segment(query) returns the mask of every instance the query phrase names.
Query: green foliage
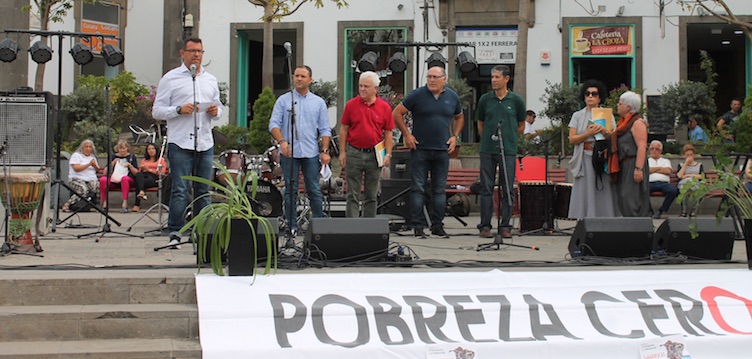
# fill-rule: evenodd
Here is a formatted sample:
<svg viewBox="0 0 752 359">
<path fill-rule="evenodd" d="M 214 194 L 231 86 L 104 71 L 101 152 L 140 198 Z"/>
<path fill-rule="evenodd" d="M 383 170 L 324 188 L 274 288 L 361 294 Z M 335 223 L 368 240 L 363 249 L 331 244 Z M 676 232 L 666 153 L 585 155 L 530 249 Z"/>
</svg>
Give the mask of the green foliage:
<svg viewBox="0 0 752 359">
<path fill-rule="evenodd" d="M 620 86 L 609 91 L 609 96 L 604 102 L 603 106 L 606 108 L 612 108 L 614 116 L 618 122 L 619 117 L 617 109 L 618 104 L 620 96 L 628 91 L 632 91 L 642 96 L 643 91 L 640 89 L 631 89 L 624 84 L 620 84 Z M 643 107 L 640 111 L 640 113 L 644 112 L 645 108 L 645 104 L 643 101 L 642 106 Z"/>
<path fill-rule="evenodd" d="M 210 261 L 214 274 L 224 276 L 221 253 L 227 251 L 231 240 L 232 219 L 244 220 L 251 229 L 254 248 L 258 248 L 256 227 L 251 224 L 253 220 L 263 227 L 265 246 L 268 249 L 264 274 L 268 274 L 277 269 L 277 250 L 276 237 L 271 236 L 273 232 L 269 220 L 254 213 L 246 189 L 251 185 L 251 197 L 255 198 L 258 185 L 258 175 L 253 170 L 235 179 L 220 162 L 214 161 L 215 166 L 227 177 L 226 183 L 222 184 L 199 177 L 191 176 L 183 176 L 184 179 L 205 184 L 210 187 L 210 193 L 203 195 L 218 199 L 205 207 L 180 229 L 181 232 L 190 231 L 196 236 L 198 248 L 198 263 L 204 263 Z M 205 257 L 207 246 L 210 246 L 210 258 Z M 255 268 L 259 262 L 254 255 L 252 259 Z M 202 198 L 198 197 L 194 202 Z"/>
<path fill-rule="evenodd" d="M 269 17 L 269 21 L 274 20 L 278 21 L 285 17 L 294 13 L 304 4 L 309 0 L 302 1 L 298 0 L 247 0 L 255 6 L 264 7 L 269 7 L 272 12 Z M 328 0 L 337 6 L 338 9 L 349 5 L 346 0 Z M 312 2 L 316 8 L 320 8 L 324 6 L 324 0 L 313 0 Z"/>
<path fill-rule="evenodd" d="M 462 156 L 475 156 L 479 155 L 480 151 L 480 143 L 464 143 L 460 145 L 459 155 Z"/>
<path fill-rule="evenodd" d="M 229 149 L 239 149 L 244 151 L 248 150 L 250 134 L 248 129 L 244 127 L 243 127 L 230 124 L 218 127 L 215 129 L 225 135 L 228 139 L 228 143 L 220 145 L 219 143 L 216 144 L 215 151 L 220 152 Z"/>
<path fill-rule="evenodd" d="M 71 147 L 76 148 L 73 144 L 77 144 L 84 139 L 89 138 L 93 141 L 99 153 L 107 153 L 116 144 L 120 131 L 119 127 L 108 132 L 108 129 L 105 122 L 100 120 L 85 120 L 74 123 L 70 138 L 72 141 Z M 108 147 L 107 136 L 109 132 L 110 136 L 110 142 Z"/>
<path fill-rule="evenodd" d="M 268 128 L 269 122 L 276 99 L 271 88 L 266 86 L 262 91 L 262 92 L 254 103 L 253 108 L 254 117 L 250 125 L 250 133 L 249 144 L 256 153 L 263 153 L 271 144 L 269 131 Z"/>
<path fill-rule="evenodd" d="M 318 81 L 313 81 L 309 87 L 310 91 L 320 97 L 325 101 L 327 108 L 330 108 L 337 105 L 338 97 L 337 86 L 336 81 L 325 81 L 322 79 L 316 80 Z"/>
<path fill-rule="evenodd" d="M 570 144 L 568 140 L 564 141 L 559 141 L 557 135 L 561 130 L 564 136 L 568 136 L 569 129 L 567 124 L 559 123 L 550 127 L 543 129 L 538 136 L 541 139 L 549 139 L 547 151 L 549 155 L 553 155 L 561 153 L 573 153 L 573 145 Z M 523 136 L 519 136 L 519 152 L 526 155 L 533 156 L 543 156 L 545 151 L 544 144 L 539 141 L 537 143 L 534 138 L 528 139 Z M 564 147 L 564 152 L 562 152 L 562 144 Z"/>
<path fill-rule="evenodd" d="M 133 74 L 127 71 L 123 71 L 110 80 L 102 76 L 96 76 L 90 75 L 78 77 L 77 82 L 80 86 L 96 88 L 103 93 L 106 85 L 110 85 L 109 91 L 112 108 L 112 117 L 111 122 L 114 127 L 122 127 L 123 124 L 135 122 L 137 113 L 137 100 L 150 94 L 149 88 L 144 85 L 137 83 Z"/>
<path fill-rule="evenodd" d="M 700 68 L 704 71 L 706 76 L 705 83 L 708 89 L 708 94 L 711 98 L 715 98 L 715 89 L 717 86 L 717 80 L 718 74 L 714 70 L 714 62 L 712 58 L 705 50 L 700 50 L 701 58 Z"/>
<path fill-rule="evenodd" d="M 710 180 L 704 177 L 701 180 L 691 179 L 682 189 L 677 199 L 680 204 L 686 201 L 696 206 L 706 198 L 714 191 L 721 191 L 728 201 L 722 201 L 716 214 L 718 224 L 726 215 L 731 205 L 735 206 L 740 212 L 743 218 L 748 219 L 752 219 L 752 194 L 747 190 L 744 182 L 739 176 L 734 173 L 733 169 L 727 165 L 732 161 L 726 157 L 717 157 L 722 164 L 716 169 L 718 175 L 717 179 Z M 690 231 L 693 238 L 697 237 L 696 227 L 692 221 L 690 224 Z M 694 221 L 694 217 L 689 220 Z"/>
<path fill-rule="evenodd" d="M 668 118 L 674 119 L 675 126 L 682 122 L 687 122 L 692 116 L 699 115 L 702 119 L 703 124 L 707 119 L 713 118 L 716 111 L 715 101 L 709 94 L 708 86 L 704 83 L 688 81 L 681 81 L 662 87 L 661 92 L 663 93 L 661 101 L 661 108 Z"/>
<path fill-rule="evenodd" d="M 62 22 L 64 17 L 67 15 L 68 11 L 73 8 L 75 0 L 33 0 L 34 5 L 27 5 L 22 7 L 23 11 L 31 13 L 43 23 L 43 29 L 47 29 L 48 27 L 47 21 L 58 22 Z M 78 0 L 82 2 L 91 4 L 99 2 L 101 0 Z M 32 9 L 35 11 L 32 13 Z"/>
<path fill-rule="evenodd" d="M 546 107 L 542 110 L 540 114 L 550 119 L 551 121 L 560 123 L 568 126 L 572 114 L 580 109 L 584 106 L 578 99 L 579 89 L 579 85 L 564 85 L 560 83 L 553 84 L 546 79 L 547 86 L 543 96 L 539 99 L 546 104 Z"/>
<path fill-rule="evenodd" d="M 473 104 L 474 94 L 473 89 L 467 82 L 465 78 L 449 78 L 446 83 L 446 87 L 450 88 L 457 93 L 461 101 L 463 109 L 471 108 Z"/>
</svg>

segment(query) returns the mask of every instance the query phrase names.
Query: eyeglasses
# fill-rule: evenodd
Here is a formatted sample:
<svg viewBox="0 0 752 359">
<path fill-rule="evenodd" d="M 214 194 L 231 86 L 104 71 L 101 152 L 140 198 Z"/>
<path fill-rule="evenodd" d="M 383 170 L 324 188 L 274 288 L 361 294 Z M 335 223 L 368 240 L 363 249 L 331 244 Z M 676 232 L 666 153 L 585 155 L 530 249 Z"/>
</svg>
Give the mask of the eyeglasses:
<svg viewBox="0 0 752 359">
<path fill-rule="evenodd" d="M 597 91 L 585 91 L 584 95 L 586 96 L 584 97 L 591 97 L 589 96 L 597 97 L 599 96 L 599 92 Z"/>
<path fill-rule="evenodd" d="M 427 75 L 426 78 L 429 79 L 439 79 L 444 77 L 445 76 L 437 75 L 439 76 L 435 75 Z"/>
<path fill-rule="evenodd" d="M 205 51 L 201 49 L 187 49 L 182 51 L 187 52 L 192 54 L 197 53 L 203 54 Z"/>
<path fill-rule="evenodd" d="M 649 150 L 663 150 L 660 148 L 649 148 Z"/>
</svg>

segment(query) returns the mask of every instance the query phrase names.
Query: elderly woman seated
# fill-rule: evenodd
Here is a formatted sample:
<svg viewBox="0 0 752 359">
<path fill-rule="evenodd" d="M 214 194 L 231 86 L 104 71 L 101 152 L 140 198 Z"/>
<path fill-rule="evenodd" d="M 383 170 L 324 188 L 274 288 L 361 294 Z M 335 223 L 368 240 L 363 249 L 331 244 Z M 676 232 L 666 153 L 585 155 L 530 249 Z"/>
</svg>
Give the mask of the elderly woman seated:
<svg viewBox="0 0 752 359">
<path fill-rule="evenodd" d="M 130 153 L 130 145 L 124 140 L 119 140 L 113 149 L 115 152 L 111 163 L 112 175 L 108 175 L 107 168 L 104 172 L 105 176 L 99 178 L 100 187 L 100 194 L 103 199 L 103 207 L 107 207 L 107 198 L 106 189 L 116 189 L 121 188 L 122 196 L 121 212 L 125 213 L 129 212 L 127 201 L 131 187 L 135 186 L 135 176 L 138 172 L 138 162 L 136 156 Z"/>
<path fill-rule="evenodd" d="M 101 169 L 98 164 L 96 157 L 96 149 L 91 139 L 84 139 L 76 150 L 72 155 L 69 161 L 69 185 L 77 194 L 72 194 L 68 201 L 63 205 L 62 210 L 69 213 L 73 208 L 78 207 L 81 200 L 78 194 L 86 196 L 89 193 L 96 194 L 99 187 L 99 182 L 97 179 L 97 172 Z"/>
</svg>

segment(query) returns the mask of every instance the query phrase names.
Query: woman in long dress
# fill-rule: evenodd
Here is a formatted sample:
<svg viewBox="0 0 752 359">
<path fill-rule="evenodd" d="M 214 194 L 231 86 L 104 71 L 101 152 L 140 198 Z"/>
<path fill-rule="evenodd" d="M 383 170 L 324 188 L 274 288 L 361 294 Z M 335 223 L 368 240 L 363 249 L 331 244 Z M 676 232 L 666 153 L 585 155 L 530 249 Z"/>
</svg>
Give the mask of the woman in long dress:
<svg viewBox="0 0 752 359">
<path fill-rule="evenodd" d="M 580 91 L 580 99 L 584 101 L 587 106 L 573 114 L 569 126 L 569 142 L 574 145 L 574 152 L 568 166 L 573 178 L 573 186 L 570 199 L 569 217 L 575 219 L 594 217 L 615 217 L 620 215 L 615 206 L 615 194 L 607 174 L 597 174 L 592 163 L 593 147 L 595 143 L 595 135 L 600 133 L 607 137 L 611 134 L 605 128 L 592 122 L 592 110 L 599 107 L 604 102 L 606 95 L 606 87 L 602 82 L 595 80 L 589 80 L 582 85 Z"/>
<path fill-rule="evenodd" d="M 618 152 L 618 180 L 616 188 L 617 196 L 617 204 L 622 215 L 626 217 L 649 217 L 650 207 L 647 153 L 647 127 L 639 113 L 642 101 L 640 95 L 629 90 L 620 96 L 617 110 L 621 117 L 614 135 L 617 140 Z M 609 163 L 609 170 L 613 172 L 612 163 Z"/>
</svg>

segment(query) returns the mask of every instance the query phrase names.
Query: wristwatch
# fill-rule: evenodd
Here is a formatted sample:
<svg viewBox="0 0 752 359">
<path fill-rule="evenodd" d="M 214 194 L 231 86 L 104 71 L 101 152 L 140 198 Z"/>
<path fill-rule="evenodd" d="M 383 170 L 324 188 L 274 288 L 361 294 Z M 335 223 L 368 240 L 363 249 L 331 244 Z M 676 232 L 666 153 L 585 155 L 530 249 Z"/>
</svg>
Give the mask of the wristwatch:
<svg viewBox="0 0 752 359">
<path fill-rule="evenodd" d="M 176 110 L 177 114 L 181 115 L 179 114 L 181 114 L 181 106 L 176 106 Z"/>
<path fill-rule="evenodd" d="M 328 149 L 324 149 L 320 152 L 326 154 L 330 153 L 329 152 L 329 149 L 327 148 Z"/>
</svg>

